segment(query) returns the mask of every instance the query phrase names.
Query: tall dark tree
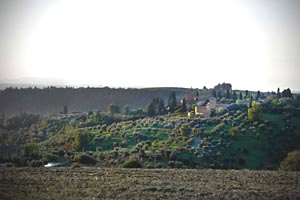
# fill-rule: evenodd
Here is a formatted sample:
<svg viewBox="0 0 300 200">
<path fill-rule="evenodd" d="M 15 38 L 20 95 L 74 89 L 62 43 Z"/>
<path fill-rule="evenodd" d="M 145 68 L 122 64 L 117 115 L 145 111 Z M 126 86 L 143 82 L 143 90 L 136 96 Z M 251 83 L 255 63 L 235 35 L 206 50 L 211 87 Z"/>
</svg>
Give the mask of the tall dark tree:
<svg viewBox="0 0 300 200">
<path fill-rule="evenodd" d="M 187 108 L 185 99 L 183 98 L 181 102 L 181 112 L 183 113 L 187 111 Z"/>
<path fill-rule="evenodd" d="M 147 115 L 150 116 L 151 116 L 151 117 L 156 115 L 155 110 L 155 106 L 153 101 L 148 105 L 147 110 Z"/>
<path fill-rule="evenodd" d="M 242 92 L 240 92 L 239 97 L 240 101 L 241 100 L 243 99 L 242 94 Z"/>
<path fill-rule="evenodd" d="M 261 94 L 259 90 L 257 92 L 256 99 L 258 100 L 261 96 Z"/>
<path fill-rule="evenodd" d="M 291 98 L 293 98 L 293 96 L 291 92 L 290 88 L 283 90 L 282 95 L 282 97 Z"/>
<path fill-rule="evenodd" d="M 171 92 L 171 93 L 168 100 L 168 109 L 169 107 L 168 111 L 171 113 L 173 113 L 175 110 L 177 105 L 176 100 L 176 94 L 175 92 Z"/>
<path fill-rule="evenodd" d="M 236 91 L 233 91 L 232 97 L 235 101 L 237 98 L 237 96 Z"/>
<path fill-rule="evenodd" d="M 248 98 L 249 92 L 247 89 L 245 92 L 245 98 Z"/>
<path fill-rule="evenodd" d="M 128 115 L 130 111 L 130 109 L 129 105 L 125 105 L 123 106 L 124 114 L 127 115 Z"/>
<path fill-rule="evenodd" d="M 120 107 L 116 105 L 112 104 L 111 103 L 108 107 L 108 112 L 111 114 L 115 114 L 120 113 Z"/>
<path fill-rule="evenodd" d="M 216 98 L 217 98 L 217 94 L 215 90 L 213 88 L 212 92 L 212 96 Z"/>
<path fill-rule="evenodd" d="M 68 112 L 68 107 L 65 105 L 63 109 L 63 114 L 67 114 Z"/>
<path fill-rule="evenodd" d="M 252 108 L 252 104 L 253 100 L 252 94 L 250 97 L 249 108 Z"/>
<path fill-rule="evenodd" d="M 78 131 L 75 136 L 75 143 L 76 147 L 80 150 L 82 150 L 86 147 L 88 146 L 89 140 L 89 134 L 86 132 L 82 132 Z"/>
<path fill-rule="evenodd" d="M 159 98 L 154 98 L 151 103 L 147 106 L 147 112 L 148 116 L 152 116 L 161 115 L 165 113 L 165 110 L 164 103 L 163 99 L 158 97 Z"/>
<path fill-rule="evenodd" d="M 161 98 L 159 98 L 158 105 L 157 106 L 158 114 L 161 115 L 165 113 L 165 111 L 164 100 Z"/>
<path fill-rule="evenodd" d="M 278 88 L 277 91 L 277 97 L 280 98 L 281 98 L 280 88 Z"/>
<path fill-rule="evenodd" d="M 229 99 L 231 97 L 230 90 L 227 90 L 226 93 L 226 99 Z"/>
</svg>

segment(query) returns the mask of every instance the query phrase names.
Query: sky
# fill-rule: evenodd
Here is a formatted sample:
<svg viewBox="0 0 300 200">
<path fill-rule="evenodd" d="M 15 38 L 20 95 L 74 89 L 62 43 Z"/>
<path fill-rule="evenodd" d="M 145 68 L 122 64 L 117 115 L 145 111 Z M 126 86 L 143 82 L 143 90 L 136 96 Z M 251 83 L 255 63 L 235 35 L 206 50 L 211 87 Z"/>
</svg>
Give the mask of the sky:
<svg viewBox="0 0 300 200">
<path fill-rule="evenodd" d="M 295 91 L 300 91 L 300 0 L 227 0 L 194 0 L 183 1 L 173 0 L 153 0 L 149 1 L 137 0 L 112 0 L 108 1 L 86 0 L 0 0 L 0 83 L 18 84 L 22 83 L 31 84 L 82 86 L 142 87 L 186 87 L 201 88 L 205 86 L 210 88 L 219 83 L 228 82 L 232 84 L 234 89 L 242 89 L 268 91 L 276 91 L 278 87 L 283 89 L 288 87 Z"/>
</svg>

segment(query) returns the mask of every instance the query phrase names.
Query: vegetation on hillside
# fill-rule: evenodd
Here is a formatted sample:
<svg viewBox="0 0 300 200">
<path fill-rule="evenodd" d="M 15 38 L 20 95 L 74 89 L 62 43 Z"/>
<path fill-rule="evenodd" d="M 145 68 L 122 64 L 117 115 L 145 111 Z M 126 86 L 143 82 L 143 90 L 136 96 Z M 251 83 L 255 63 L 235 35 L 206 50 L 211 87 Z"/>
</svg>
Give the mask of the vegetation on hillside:
<svg viewBox="0 0 300 200">
<path fill-rule="evenodd" d="M 155 168 L 210 168 L 233 169 L 277 169 L 289 152 L 300 149 L 300 102 L 297 96 L 283 98 L 279 95 L 259 92 L 255 93 L 247 91 L 244 93 L 240 92 L 240 98 L 232 99 L 238 96 L 236 91 L 218 92 L 220 96 L 216 99 L 223 105 L 227 103 L 227 109 L 212 110 L 210 117 L 203 117 L 195 115 L 187 116 L 188 111 L 192 112 L 196 105 L 188 99 L 183 98 L 176 93 L 171 92 L 167 103 L 160 97 L 153 98 L 143 109 L 133 111 L 129 105 L 123 107 L 112 103 L 107 106 L 107 112 L 95 111 L 71 113 L 68 106 L 64 108 L 65 112 L 53 115 L 38 115 L 22 113 L 14 116 L 3 115 L 0 119 L 0 163 L 11 163 L 16 166 L 41 166 L 47 162 L 70 163 L 78 163 L 84 165 L 104 167 L 132 167 Z M 193 100 L 200 98 L 206 93 L 200 91 Z"/>
</svg>

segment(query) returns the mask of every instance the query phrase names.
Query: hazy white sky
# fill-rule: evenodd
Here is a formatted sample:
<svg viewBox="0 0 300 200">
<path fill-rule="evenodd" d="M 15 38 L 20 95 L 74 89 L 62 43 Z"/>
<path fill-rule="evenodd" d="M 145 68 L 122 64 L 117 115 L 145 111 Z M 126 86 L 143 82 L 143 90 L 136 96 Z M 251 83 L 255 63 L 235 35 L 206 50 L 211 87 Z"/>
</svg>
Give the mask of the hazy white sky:
<svg viewBox="0 0 300 200">
<path fill-rule="evenodd" d="M 173 86 L 186 87 L 211 87 L 220 82 L 231 82 L 235 89 L 266 90 L 275 90 L 279 87 L 284 88 L 290 87 L 294 90 L 300 90 L 299 74 L 300 70 L 300 13 L 300 3 L 296 0 L 259 1 L 241 0 L 178 1 L 174 0 L 128 1 L 119 0 L 101 1 L 84 0 L 29 1 L 5 0 L 0 2 L 0 43 L 0 82 L 33 82 L 37 80 L 52 83 L 74 85 L 81 85 L 135 87 Z"/>
</svg>

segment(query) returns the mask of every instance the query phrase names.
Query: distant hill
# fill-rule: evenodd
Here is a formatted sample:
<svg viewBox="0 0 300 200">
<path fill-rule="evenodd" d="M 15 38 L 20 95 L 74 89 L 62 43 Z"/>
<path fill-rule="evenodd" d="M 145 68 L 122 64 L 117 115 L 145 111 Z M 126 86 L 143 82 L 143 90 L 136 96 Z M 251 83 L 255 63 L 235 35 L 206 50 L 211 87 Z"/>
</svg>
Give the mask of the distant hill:
<svg viewBox="0 0 300 200">
<path fill-rule="evenodd" d="M 132 89 L 126 89 L 120 88 L 116 89 L 107 87 L 101 88 L 72 88 L 68 87 L 66 88 L 48 87 L 43 89 L 37 88 L 26 88 L 24 89 L 10 88 L 0 91 L 0 114 L 16 114 L 22 112 L 41 114 L 48 114 L 57 113 L 63 110 L 64 105 L 67 105 L 69 112 L 82 112 L 94 110 L 106 111 L 109 104 L 116 104 L 120 106 L 129 105 L 131 109 L 144 108 L 154 97 L 160 97 L 167 101 L 169 94 L 174 90 L 179 97 L 188 92 L 191 92 L 191 89 L 185 88 L 154 88 Z"/>
</svg>

